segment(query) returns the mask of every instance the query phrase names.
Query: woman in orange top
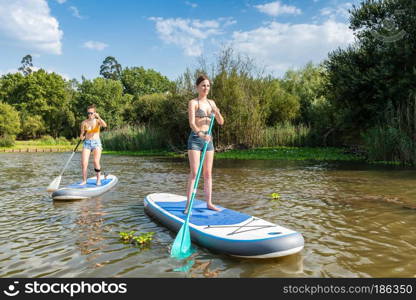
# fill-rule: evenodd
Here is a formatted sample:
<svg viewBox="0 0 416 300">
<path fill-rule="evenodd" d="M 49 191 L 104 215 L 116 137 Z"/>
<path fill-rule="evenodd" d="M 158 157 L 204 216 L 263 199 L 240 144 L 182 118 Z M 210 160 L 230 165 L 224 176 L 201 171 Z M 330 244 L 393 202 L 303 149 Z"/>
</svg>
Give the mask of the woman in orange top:
<svg viewBox="0 0 416 300">
<path fill-rule="evenodd" d="M 101 185 L 100 160 L 102 150 L 102 146 L 99 135 L 101 127 L 108 127 L 105 121 L 101 119 L 99 115 L 96 111 L 95 105 L 90 105 L 92 106 L 88 106 L 87 111 L 88 119 L 84 120 L 81 124 L 81 130 L 80 139 L 84 141 L 81 159 L 82 172 L 83 180 L 81 184 L 82 185 L 86 184 L 87 178 L 87 170 L 90 153 L 93 152 L 94 160 L 94 168 L 97 175 L 97 185 Z"/>
</svg>

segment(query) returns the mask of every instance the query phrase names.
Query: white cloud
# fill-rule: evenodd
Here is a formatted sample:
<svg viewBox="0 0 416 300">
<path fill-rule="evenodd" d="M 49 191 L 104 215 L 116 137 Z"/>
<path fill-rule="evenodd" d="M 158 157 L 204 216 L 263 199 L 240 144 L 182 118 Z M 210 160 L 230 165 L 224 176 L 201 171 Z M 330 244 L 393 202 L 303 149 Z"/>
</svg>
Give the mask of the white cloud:
<svg viewBox="0 0 416 300">
<path fill-rule="evenodd" d="M 193 8 L 195 8 L 199 6 L 195 3 L 190 2 L 186 1 L 185 4 L 192 7 Z"/>
<path fill-rule="evenodd" d="M 236 23 L 232 18 L 220 18 L 216 20 L 211 20 L 203 21 L 196 19 L 184 19 L 180 18 L 172 19 L 174 18 L 167 19 L 156 17 L 149 18 L 149 19 L 156 23 L 156 29 L 161 40 L 168 44 L 172 44 L 178 46 L 183 49 L 184 53 L 188 56 L 200 56 L 203 52 L 204 40 L 210 37 L 223 34 L 223 28 Z"/>
<path fill-rule="evenodd" d="M 237 23 L 237 21 L 231 17 L 227 17 L 229 18 L 219 18 L 218 21 L 223 22 L 223 27 L 225 27 L 233 25 Z"/>
<path fill-rule="evenodd" d="M 32 50 L 38 50 L 45 53 L 58 54 L 62 54 L 62 45 L 61 41 L 63 33 L 59 28 L 59 22 L 50 14 L 50 10 L 46 0 L 0 0 L 0 36 L 16 41 L 21 45 Z"/>
<path fill-rule="evenodd" d="M 80 19 L 84 19 L 84 17 L 80 15 L 80 13 L 77 7 L 73 6 L 70 6 L 69 8 L 71 11 L 73 16 Z"/>
<path fill-rule="evenodd" d="M 15 73 L 19 72 L 18 69 L 12 68 L 14 69 L 9 69 L 5 71 L 0 70 L 0 76 L 1 76 L 11 73 Z"/>
<path fill-rule="evenodd" d="M 348 19 L 349 15 L 349 14 L 348 10 L 352 8 L 352 3 L 348 2 L 340 4 L 336 7 L 325 7 L 320 10 L 321 17 L 322 16 L 324 16 L 330 18 L 328 19 L 337 20 L 344 20 Z"/>
<path fill-rule="evenodd" d="M 354 39 L 353 33 L 346 24 L 329 20 L 320 25 L 312 24 L 284 24 L 276 22 L 272 22 L 265 26 L 249 31 L 233 33 L 233 39 L 231 43 L 236 50 L 253 58 L 265 66 L 270 71 L 276 72 L 281 75 L 290 68 L 296 68 L 304 66 L 307 62 L 311 61 L 318 63 L 327 57 L 328 52 L 347 45 L 353 43 Z"/>
<path fill-rule="evenodd" d="M 268 15 L 276 17 L 277 16 L 283 14 L 292 14 L 296 15 L 301 14 L 301 10 L 294 6 L 291 6 L 283 4 L 279 1 L 274 1 L 276 2 L 272 2 L 261 5 L 257 5 L 255 6 L 259 11 Z"/>
<path fill-rule="evenodd" d="M 58 72 L 52 69 L 46 69 L 48 70 L 44 70 L 48 73 L 55 73 L 59 75 L 63 78 L 68 81 L 72 79 L 71 78 L 68 74 L 64 73 Z"/>
<path fill-rule="evenodd" d="M 108 44 L 102 42 L 96 41 L 88 41 L 83 44 L 83 47 L 93 50 L 101 51 L 108 47 Z"/>
</svg>

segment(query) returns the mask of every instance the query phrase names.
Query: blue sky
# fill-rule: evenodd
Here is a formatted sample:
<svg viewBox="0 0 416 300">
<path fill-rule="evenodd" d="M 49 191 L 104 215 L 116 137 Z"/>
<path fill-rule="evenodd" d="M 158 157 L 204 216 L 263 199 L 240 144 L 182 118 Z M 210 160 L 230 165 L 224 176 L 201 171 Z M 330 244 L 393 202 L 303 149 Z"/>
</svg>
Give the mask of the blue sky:
<svg viewBox="0 0 416 300">
<path fill-rule="evenodd" d="M 317 63 L 323 60 L 328 52 L 339 47 L 344 47 L 353 42 L 352 32 L 348 28 L 348 18 L 347 9 L 354 4 L 358 5 L 359 0 L 282 0 L 278 1 L 246 0 L 212 0 L 206 1 L 188 0 L 146 0 L 0 0 L 0 74 L 17 71 L 23 56 L 31 53 L 35 67 L 59 73 L 66 78 L 94 78 L 99 76 L 99 67 L 106 56 L 114 56 L 123 67 L 141 66 L 154 69 L 174 80 L 188 68 L 196 65 L 198 57 L 204 56 L 209 62 L 223 46 L 231 45 L 236 51 L 254 58 L 259 65 L 264 66 L 268 72 L 276 76 L 282 76 L 287 69 L 303 67 L 309 60 Z"/>
</svg>

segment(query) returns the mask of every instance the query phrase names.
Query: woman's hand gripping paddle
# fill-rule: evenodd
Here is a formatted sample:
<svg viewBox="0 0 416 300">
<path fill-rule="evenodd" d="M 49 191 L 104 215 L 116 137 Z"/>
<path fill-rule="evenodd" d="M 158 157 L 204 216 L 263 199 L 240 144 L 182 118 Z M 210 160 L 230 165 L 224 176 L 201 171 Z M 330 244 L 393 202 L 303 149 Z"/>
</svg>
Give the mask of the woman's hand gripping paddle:
<svg viewBox="0 0 416 300">
<path fill-rule="evenodd" d="M 73 157 L 81 141 L 82 140 L 79 140 L 70 157 L 66 163 L 64 167 L 59 176 L 54 179 L 49 185 L 47 188 L 48 193 L 49 192 L 53 192 L 56 191 L 59 187 L 62 177 L 63 174 L 69 163 Z"/>
<path fill-rule="evenodd" d="M 171 250 L 171 257 L 179 259 L 183 259 L 188 257 L 192 254 L 191 241 L 189 226 L 189 221 L 192 209 L 194 199 L 196 194 L 199 181 L 204 161 L 205 156 L 209 141 L 205 141 L 203 150 L 202 155 L 198 169 L 196 179 L 193 188 L 186 218 L 184 223 L 178 233 L 173 243 Z M 211 119 L 208 132 L 208 134 L 210 137 L 215 118 L 215 114 L 211 114 Z"/>
</svg>

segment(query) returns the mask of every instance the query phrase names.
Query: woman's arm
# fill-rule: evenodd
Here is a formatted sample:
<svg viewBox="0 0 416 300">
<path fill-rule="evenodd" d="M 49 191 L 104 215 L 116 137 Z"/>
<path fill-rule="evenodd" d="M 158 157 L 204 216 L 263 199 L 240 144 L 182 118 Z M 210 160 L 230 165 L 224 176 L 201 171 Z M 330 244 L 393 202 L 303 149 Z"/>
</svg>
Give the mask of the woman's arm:
<svg viewBox="0 0 416 300">
<path fill-rule="evenodd" d="M 84 123 L 85 125 L 84 121 L 85 122 L 84 120 L 81 124 L 80 129 L 80 139 L 83 140 L 85 139 L 85 127 Z"/>
<path fill-rule="evenodd" d="M 107 127 L 107 126 L 106 122 L 102 119 L 101 118 L 97 112 L 95 115 L 97 118 L 101 127 L 105 127 L 103 128 Z"/>
<path fill-rule="evenodd" d="M 197 134 L 201 130 L 196 126 L 195 119 L 195 106 L 193 100 L 190 100 L 188 104 L 188 114 L 189 124 L 193 132 Z"/>
<path fill-rule="evenodd" d="M 220 112 L 219 108 L 218 108 L 213 100 L 211 100 L 211 104 L 213 105 L 213 111 L 215 115 L 215 119 L 216 119 L 218 124 L 221 125 L 225 124 L 224 123 L 224 119 Z"/>
</svg>

